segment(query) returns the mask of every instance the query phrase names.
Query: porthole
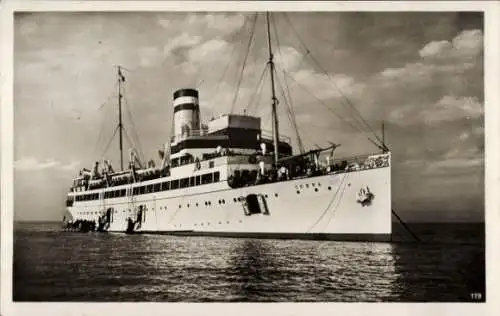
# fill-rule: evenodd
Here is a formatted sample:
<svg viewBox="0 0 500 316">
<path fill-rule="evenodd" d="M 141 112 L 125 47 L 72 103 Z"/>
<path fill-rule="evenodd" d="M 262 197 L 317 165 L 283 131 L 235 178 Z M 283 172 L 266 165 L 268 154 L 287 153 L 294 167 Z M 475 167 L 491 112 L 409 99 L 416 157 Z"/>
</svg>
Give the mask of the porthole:
<svg viewBox="0 0 500 316">
<path fill-rule="evenodd" d="M 275 197 L 278 197 L 278 195 L 279 194 L 275 193 Z"/>
<path fill-rule="evenodd" d="M 218 223 L 221 224 L 223 223 L 219 221 Z"/>
<path fill-rule="evenodd" d="M 231 222 L 227 221 L 225 222 L 228 224 Z"/>
<path fill-rule="evenodd" d="M 241 219 L 240 221 L 239 219 L 239 223 L 242 223 Z"/>
<path fill-rule="evenodd" d="M 181 204 L 179 204 L 179 208 L 181 208 Z"/>
<path fill-rule="evenodd" d="M 234 200 L 232 201 L 237 202 L 237 199 L 235 198 L 232 199 Z"/>
<path fill-rule="evenodd" d="M 297 194 L 300 194 L 300 192 L 301 191 L 297 190 Z"/>
<path fill-rule="evenodd" d="M 196 207 L 198 207 L 198 203 L 196 203 Z"/>
<path fill-rule="evenodd" d="M 318 192 L 318 188 L 315 188 L 315 192 Z"/>
<path fill-rule="evenodd" d="M 329 185 L 328 190 L 331 190 L 331 186 L 330 187 Z"/>
<path fill-rule="evenodd" d="M 190 204 L 187 204 L 188 209 L 190 206 Z"/>
</svg>

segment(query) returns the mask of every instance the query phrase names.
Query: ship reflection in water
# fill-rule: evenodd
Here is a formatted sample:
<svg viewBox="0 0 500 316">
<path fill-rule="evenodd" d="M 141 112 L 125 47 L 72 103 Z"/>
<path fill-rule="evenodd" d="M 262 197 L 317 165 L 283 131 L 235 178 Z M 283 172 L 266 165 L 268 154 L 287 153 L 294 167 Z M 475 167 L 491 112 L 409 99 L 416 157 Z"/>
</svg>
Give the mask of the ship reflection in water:
<svg viewBox="0 0 500 316">
<path fill-rule="evenodd" d="M 256 240 L 242 241 L 242 245 L 235 249 L 236 255 L 233 259 L 232 264 L 236 272 L 235 280 L 239 285 L 236 295 L 238 301 L 381 301 L 392 296 L 392 284 L 397 280 L 392 252 L 392 245 L 388 244 L 348 243 L 343 243 L 308 241 L 279 242 Z"/>
<path fill-rule="evenodd" d="M 420 232 L 423 239 L 441 241 L 417 245 L 412 243 L 357 243 L 322 241 L 270 240 L 164 236 L 160 235 L 137 235 L 59 232 L 57 224 L 16 224 L 14 250 L 14 301 L 146 301 L 169 302 L 251 301 L 272 302 L 314 301 L 333 302 L 400 301 L 425 301 L 444 302 L 469 301 L 472 293 L 480 293 L 484 300 L 484 245 L 481 240 L 484 234 L 483 225 L 468 225 L 448 226 L 448 231 L 439 225 Z"/>
</svg>

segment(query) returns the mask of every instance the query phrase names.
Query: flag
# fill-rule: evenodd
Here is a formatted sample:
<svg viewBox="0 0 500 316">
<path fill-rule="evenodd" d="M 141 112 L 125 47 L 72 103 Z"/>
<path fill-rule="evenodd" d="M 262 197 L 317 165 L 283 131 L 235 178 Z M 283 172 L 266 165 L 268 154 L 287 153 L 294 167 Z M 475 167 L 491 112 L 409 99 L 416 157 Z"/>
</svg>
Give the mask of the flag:
<svg viewBox="0 0 500 316">
<path fill-rule="evenodd" d="M 119 68 L 118 74 L 120 78 L 121 83 L 122 82 L 125 82 L 125 78 L 122 73 L 120 69 Z"/>
</svg>

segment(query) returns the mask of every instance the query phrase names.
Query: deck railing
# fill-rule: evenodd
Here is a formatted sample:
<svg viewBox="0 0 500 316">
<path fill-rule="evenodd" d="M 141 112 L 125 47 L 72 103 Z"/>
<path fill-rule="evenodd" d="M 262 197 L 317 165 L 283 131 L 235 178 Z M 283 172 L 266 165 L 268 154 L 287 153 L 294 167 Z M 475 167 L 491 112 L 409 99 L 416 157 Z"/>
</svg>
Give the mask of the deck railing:
<svg viewBox="0 0 500 316">
<path fill-rule="evenodd" d="M 311 171 L 307 165 L 301 166 L 304 168 L 298 172 L 292 171 L 293 177 L 314 176 L 330 173 L 338 173 L 349 172 L 373 169 L 387 167 L 390 165 L 390 154 L 385 154 L 375 153 L 346 157 L 342 157 L 336 158 L 327 165 L 323 159 L 319 163 L 319 168 L 312 167 L 313 165 L 311 161 L 310 163 Z M 199 161 L 211 160 L 217 157 L 228 156 L 233 156 L 232 162 L 234 163 L 238 160 L 245 162 L 248 160 L 244 157 L 249 157 L 254 155 L 235 154 L 227 150 L 225 153 L 215 154 Z M 110 186 L 112 187 L 121 185 L 131 183 L 132 179 L 130 176 L 130 178 L 111 181 L 108 183 L 102 178 L 99 186 L 90 187 L 91 190 Z M 146 181 L 167 176 L 170 171 L 165 172 L 158 169 L 154 173 L 141 175 L 137 174 L 138 181 Z M 196 163 L 193 161 L 187 161 L 176 166 L 171 166 L 171 168 Z M 268 158 L 271 156 L 265 156 Z"/>
</svg>

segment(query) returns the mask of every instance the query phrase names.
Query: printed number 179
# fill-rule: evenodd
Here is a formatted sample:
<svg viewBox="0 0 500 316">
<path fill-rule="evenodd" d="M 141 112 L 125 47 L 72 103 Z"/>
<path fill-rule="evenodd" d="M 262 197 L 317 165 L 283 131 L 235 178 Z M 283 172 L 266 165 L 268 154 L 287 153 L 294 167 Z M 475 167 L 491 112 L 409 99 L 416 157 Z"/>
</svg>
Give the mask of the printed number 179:
<svg viewBox="0 0 500 316">
<path fill-rule="evenodd" d="M 473 300 L 481 300 L 482 298 L 482 293 L 478 292 L 474 292 L 470 293 L 470 298 Z"/>
</svg>

